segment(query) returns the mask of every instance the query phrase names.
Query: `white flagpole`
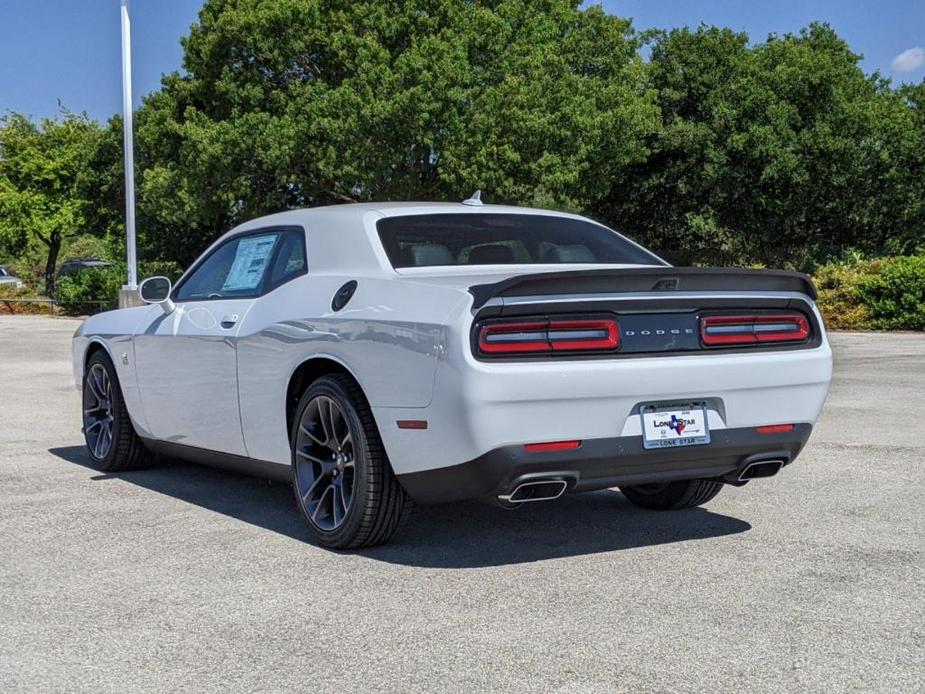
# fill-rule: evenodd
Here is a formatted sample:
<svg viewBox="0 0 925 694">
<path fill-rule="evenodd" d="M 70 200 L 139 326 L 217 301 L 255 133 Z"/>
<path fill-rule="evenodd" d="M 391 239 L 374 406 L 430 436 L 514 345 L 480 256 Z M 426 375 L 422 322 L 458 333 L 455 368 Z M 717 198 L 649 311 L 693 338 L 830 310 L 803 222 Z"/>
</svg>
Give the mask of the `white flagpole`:
<svg viewBox="0 0 925 694">
<path fill-rule="evenodd" d="M 135 213 L 135 191 L 134 168 L 132 95 L 131 72 L 131 29 L 128 5 L 128 0 L 121 0 L 122 60 L 123 112 L 126 226 L 127 285 L 124 289 L 131 291 L 137 290 L 137 271 Z"/>
</svg>

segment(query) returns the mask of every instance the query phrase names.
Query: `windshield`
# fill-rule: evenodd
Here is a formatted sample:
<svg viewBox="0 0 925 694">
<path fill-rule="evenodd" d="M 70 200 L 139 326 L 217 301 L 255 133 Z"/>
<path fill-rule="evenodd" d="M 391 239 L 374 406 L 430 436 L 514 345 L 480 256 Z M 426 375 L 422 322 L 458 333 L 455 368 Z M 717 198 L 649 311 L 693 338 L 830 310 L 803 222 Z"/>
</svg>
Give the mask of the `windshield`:
<svg viewBox="0 0 925 694">
<path fill-rule="evenodd" d="M 4 267 L 0 266 L 0 276 L 9 276 L 9 274 Z"/>
<path fill-rule="evenodd" d="M 609 229 L 583 220 L 545 215 L 487 214 L 431 214 L 390 217 L 378 221 L 377 228 L 382 244 L 394 268 L 466 265 L 520 264 L 619 264 L 664 265 L 656 256 Z"/>
</svg>

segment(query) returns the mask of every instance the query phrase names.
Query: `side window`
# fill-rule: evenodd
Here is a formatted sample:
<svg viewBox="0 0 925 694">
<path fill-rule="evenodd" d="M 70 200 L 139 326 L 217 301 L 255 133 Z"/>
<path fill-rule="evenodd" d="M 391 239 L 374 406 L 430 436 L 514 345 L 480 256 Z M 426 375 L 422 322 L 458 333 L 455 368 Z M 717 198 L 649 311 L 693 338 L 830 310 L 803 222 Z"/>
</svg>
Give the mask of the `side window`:
<svg viewBox="0 0 925 694">
<path fill-rule="evenodd" d="M 240 237 L 230 240 L 215 250 L 190 276 L 177 290 L 176 300 L 183 301 L 223 298 L 245 298 L 259 295 L 280 236 L 279 232 L 270 232 Z"/>
<path fill-rule="evenodd" d="M 268 287 L 275 287 L 305 272 L 306 268 L 305 233 L 301 230 L 284 231 L 279 242 L 279 249 L 275 257 L 270 273 Z"/>
</svg>

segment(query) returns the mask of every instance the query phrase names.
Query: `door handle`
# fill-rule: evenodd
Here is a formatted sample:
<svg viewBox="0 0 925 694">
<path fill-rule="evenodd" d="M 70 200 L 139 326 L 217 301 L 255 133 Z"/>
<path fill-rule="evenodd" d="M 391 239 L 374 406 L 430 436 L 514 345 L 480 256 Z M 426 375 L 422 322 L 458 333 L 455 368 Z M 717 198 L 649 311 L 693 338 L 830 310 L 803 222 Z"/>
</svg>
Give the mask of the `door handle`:
<svg viewBox="0 0 925 694">
<path fill-rule="evenodd" d="M 221 327 L 225 329 L 229 329 L 233 327 L 238 322 L 239 318 L 239 314 L 230 314 L 223 317 L 220 323 Z"/>
</svg>

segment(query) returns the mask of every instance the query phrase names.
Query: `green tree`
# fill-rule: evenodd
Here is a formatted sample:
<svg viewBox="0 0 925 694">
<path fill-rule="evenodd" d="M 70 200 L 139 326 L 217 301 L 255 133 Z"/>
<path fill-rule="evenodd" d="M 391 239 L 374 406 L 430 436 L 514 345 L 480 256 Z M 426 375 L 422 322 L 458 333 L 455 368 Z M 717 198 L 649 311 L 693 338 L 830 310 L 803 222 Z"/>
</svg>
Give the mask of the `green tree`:
<svg viewBox="0 0 925 694">
<path fill-rule="evenodd" d="M 137 121 L 140 150 L 140 225 L 148 254 L 188 261 L 210 240 L 236 222 L 270 211 L 330 202 L 419 198 L 458 200 L 480 187 L 491 200 L 582 208 L 605 193 L 619 170 L 646 157 L 643 137 L 658 122 L 654 96 L 646 88 L 638 38 L 627 21 L 605 14 L 597 5 L 584 10 L 577 0 L 524 1 L 412 0 L 337 2 L 330 0 L 208 0 L 184 42 L 184 73 L 165 76 L 162 90 L 147 99 Z"/>
<path fill-rule="evenodd" d="M 87 201 L 80 192 L 94 176 L 88 162 L 97 145 L 100 134 L 99 125 L 85 116 L 63 111 L 61 120 L 45 119 L 37 123 L 20 114 L 11 114 L 0 119 L 0 251 L 10 255 L 19 255 L 39 245 L 44 249 L 44 273 L 46 294 L 54 295 L 57 260 L 63 244 L 67 238 L 92 231 L 87 224 Z"/>
<path fill-rule="evenodd" d="M 921 139 L 915 144 L 912 111 L 879 75 L 865 76 L 858 58 L 828 25 L 814 24 L 796 35 L 772 36 L 764 43 L 749 47 L 747 35 L 713 27 L 675 30 L 660 36 L 654 43 L 650 67 L 651 84 L 658 92 L 663 124 L 650 140 L 651 155 L 646 162 L 630 166 L 614 181 L 613 191 L 599 208 L 602 213 L 680 262 L 760 263 L 810 268 L 816 263 L 854 248 L 873 253 L 899 249 L 914 219 L 908 200 L 913 152 L 921 150 Z"/>
</svg>

